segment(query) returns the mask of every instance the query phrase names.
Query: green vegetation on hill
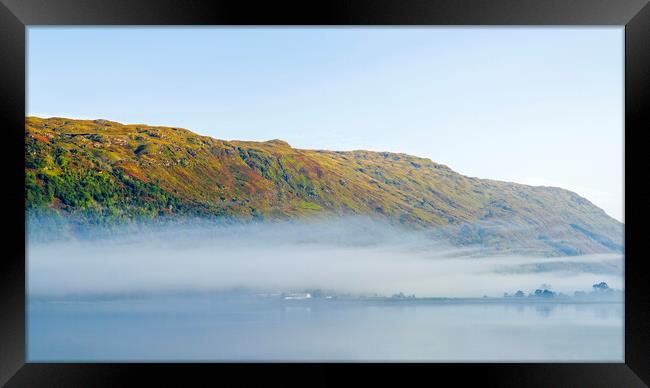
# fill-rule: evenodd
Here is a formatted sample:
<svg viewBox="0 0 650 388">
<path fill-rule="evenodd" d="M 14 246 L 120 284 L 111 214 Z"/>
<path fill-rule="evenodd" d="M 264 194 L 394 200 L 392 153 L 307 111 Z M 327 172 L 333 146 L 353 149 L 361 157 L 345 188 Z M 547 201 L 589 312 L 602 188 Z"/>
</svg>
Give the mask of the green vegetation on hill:
<svg viewBox="0 0 650 388">
<path fill-rule="evenodd" d="M 126 125 L 104 120 L 81 120 L 27 117 L 25 134 L 26 190 L 26 208 L 32 214 L 57 213 L 95 223 L 110 223 L 139 218 L 154 218 L 165 216 L 235 217 L 239 219 L 263 219 L 367 215 L 414 228 L 436 228 L 445 231 L 457 245 L 474 245 L 506 250 L 515 247 L 546 254 L 575 254 L 622 251 L 622 225 L 585 199 L 567 190 L 549 187 L 538 187 L 466 177 L 445 166 L 426 159 L 399 153 L 359 151 L 343 152 L 295 149 L 281 139 L 264 142 L 226 141 L 198 135 L 185 129 L 142 125 Z"/>
</svg>

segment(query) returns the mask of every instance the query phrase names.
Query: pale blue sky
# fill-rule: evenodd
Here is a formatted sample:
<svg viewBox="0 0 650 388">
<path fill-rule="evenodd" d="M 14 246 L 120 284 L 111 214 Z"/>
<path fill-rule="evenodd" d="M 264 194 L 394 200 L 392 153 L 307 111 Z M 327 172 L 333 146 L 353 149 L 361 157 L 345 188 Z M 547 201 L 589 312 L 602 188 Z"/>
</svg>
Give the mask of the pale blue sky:
<svg viewBox="0 0 650 388">
<path fill-rule="evenodd" d="M 298 148 L 342 150 L 360 149 L 401 152 L 427 157 L 466 175 L 538 185 L 560 186 L 581 194 L 621 221 L 623 217 L 623 28 L 488 28 L 394 27 L 372 28 L 163 28 L 29 27 L 28 32 L 28 89 L 27 114 L 44 117 L 103 118 L 125 123 L 178 126 L 221 139 L 264 140 L 279 138 Z"/>
</svg>

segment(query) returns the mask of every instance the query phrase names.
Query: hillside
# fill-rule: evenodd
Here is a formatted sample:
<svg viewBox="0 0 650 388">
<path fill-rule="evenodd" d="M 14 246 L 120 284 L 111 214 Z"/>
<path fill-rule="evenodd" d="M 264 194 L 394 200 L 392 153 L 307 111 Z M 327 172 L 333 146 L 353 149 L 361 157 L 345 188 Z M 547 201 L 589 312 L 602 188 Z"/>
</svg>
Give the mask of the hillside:
<svg viewBox="0 0 650 388">
<path fill-rule="evenodd" d="M 577 194 L 559 188 L 531 186 L 467 177 L 431 160 L 398 153 L 359 151 L 344 152 L 296 149 L 280 139 L 264 142 L 226 141 L 198 135 L 186 129 L 140 125 L 126 125 L 104 120 L 81 120 L 27 117 L 25 134 L 26 180 L 26 207 L 30 213 L 52 212 L 95 223 L 179 215 L 233 217 L 247 219 L 265 219 L 363 215 L 380 218 L 406 227 L 442 231 L 454 244 L 555 255 L 622 251 L 623 225 Z"/>
</svg>

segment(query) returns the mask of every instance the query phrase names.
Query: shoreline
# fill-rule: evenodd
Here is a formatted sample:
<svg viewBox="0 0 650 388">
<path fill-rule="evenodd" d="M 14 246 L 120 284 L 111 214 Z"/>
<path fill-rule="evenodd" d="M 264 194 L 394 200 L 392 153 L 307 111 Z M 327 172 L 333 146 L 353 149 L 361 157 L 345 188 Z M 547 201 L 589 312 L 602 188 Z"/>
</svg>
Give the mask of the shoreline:
<svg viewBox="0 0 650 388">
<path fill-rule="evenodd" d="M 400 304 L 429 304 L 433 305 L 470 304 L 509 304 L 513 305 L 536 304 L 624 304 L 624 298 L 600 298 L 550 297 L 417 297 L 397 298 L 393 297 L 337 296 L 329 298 L 314 297 L 308 298 L 285 299 L 275 295 L 260 295 L 236 293 L 221 293 L 183 292 L 175 293 L 166 292 L 164 293 L 150 293 L 132 294 L 47 296 L 40 295 L 27 297 L 28 303 L 96 303 L 158 300 L 166 298 L 175 299 L 180 299 L 197 297 L 215 300 L 226 300 L 232 302 L 247 300 L 278 302 L 289 305 L 321 304 L 343 302 L 370 302 Z"/>
</svg>

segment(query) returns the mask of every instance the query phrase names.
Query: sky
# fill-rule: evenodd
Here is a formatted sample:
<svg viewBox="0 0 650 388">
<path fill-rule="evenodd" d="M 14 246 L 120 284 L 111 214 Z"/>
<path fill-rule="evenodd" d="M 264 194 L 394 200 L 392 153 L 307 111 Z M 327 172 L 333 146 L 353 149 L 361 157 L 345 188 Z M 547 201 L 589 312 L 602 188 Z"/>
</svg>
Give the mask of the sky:
<svg viewBox="0 0 650 388">
<path fill-rule="evenodd" d="M 407 27 L 246 28 L 242 27 L 29 27 L 27 53 L 27 116 L 103 119 L 124 123 L 175 126 L 224 140 L 285 140 L 295 148 L 341 150 L 360 149 L 409 153 L 444 164 L 465 175 L 534 185 L 559 186 L 582 195 L 617 219 L 623 222 L 624 88 L 624 29 L 620 27 L 587 28 Z"/>
</svg>

